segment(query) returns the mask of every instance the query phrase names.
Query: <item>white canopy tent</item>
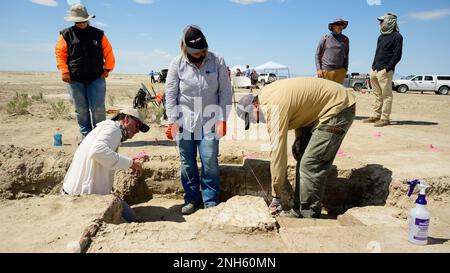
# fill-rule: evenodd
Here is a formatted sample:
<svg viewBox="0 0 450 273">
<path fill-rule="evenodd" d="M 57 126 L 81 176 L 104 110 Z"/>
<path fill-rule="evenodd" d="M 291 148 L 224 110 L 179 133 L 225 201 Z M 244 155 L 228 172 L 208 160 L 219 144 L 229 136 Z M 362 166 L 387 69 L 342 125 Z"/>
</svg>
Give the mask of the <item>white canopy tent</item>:
<svg viewBox="0 0 450 273">
<path fill-rule="evenodd" d="M 287 73 L 287 78 L 290 78 L 290 72 L 289 67 L 286 66 L 275 62 L 270 61 L 268 62 L 263 64 L 259 66 L 255 67 L 255 69 L 258 73 L 262 73 L 273 72 L 277 75 L 278 78 L 280 78 L 280 71 L 286 71 Z"/>
</svg>

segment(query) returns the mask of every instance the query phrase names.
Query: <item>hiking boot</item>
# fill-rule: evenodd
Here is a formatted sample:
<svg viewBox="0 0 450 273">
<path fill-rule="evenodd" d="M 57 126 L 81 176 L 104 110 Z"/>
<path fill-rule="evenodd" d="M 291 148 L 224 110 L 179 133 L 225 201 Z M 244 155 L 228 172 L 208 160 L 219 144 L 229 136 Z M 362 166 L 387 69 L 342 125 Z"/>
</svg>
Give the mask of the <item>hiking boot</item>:
<svg viewBox="0 0 450 273">
<path fill-rule="evenodd" d="M 195 203 L 187 203 L 182 207 L 181 211 L 183 215 L 188 215 L 193 213 L 197 210 L 199 206 L 194 204 Z"/>
<path fill-rule="evenodd" d="M 389 125 L 390 125 L 390 121 L 388 120 L 381 120 L 377 122 L 374 124 L 374 127 L 383 127 Z"/>
<path fill-rule="evenodd" d="M 292 218 L 301 218 L 299 214 L 293 209 L 286 211 L 282 211 L 279 215 L 279 217 Z"/>
<path fill-rule="evenodd" d="M 379 119 L 381 118 L 375 117 L 370 117 L 368 118 L 364 120 L 363 119 L 363 123 L 375 123 L 381 120 Z"/>
</svg>

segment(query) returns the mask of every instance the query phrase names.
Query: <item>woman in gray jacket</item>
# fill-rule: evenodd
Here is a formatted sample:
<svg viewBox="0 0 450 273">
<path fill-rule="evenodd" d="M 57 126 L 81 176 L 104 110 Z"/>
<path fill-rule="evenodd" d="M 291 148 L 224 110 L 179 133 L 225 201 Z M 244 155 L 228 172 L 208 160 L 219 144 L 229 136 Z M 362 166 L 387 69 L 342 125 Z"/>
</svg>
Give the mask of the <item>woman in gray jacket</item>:
<svg viewBox="0 0 450 273">
<path fill-rule="evenodd" d="M 181 180 L 185 193 L 185 204 L 182 208 L 182 214 L 191 214 L 203 204 L 205 208 L 216 206 L 219 202 L 220 186 L 219 166 L 218 161 L 219 139 L 226 135 L 226 122 L 228 114 L 227 108 L 231 107 L 231 84 L 226 64 L 223 58 L 209 51 L 207 40 L 198 26 L 190 25 L 184 29 L 181 45 L 182 54 L 176 57 L 172 62 L 169 69 L 166 85 L 166 105 L 169 122 L 169 126 L 165 135 L 171 140 L 175 139 L 180 152 L 181 166 Z M 197 148 L 199 152 L 202 165 L 201 182 L 197 164 Z"/>
</svg>

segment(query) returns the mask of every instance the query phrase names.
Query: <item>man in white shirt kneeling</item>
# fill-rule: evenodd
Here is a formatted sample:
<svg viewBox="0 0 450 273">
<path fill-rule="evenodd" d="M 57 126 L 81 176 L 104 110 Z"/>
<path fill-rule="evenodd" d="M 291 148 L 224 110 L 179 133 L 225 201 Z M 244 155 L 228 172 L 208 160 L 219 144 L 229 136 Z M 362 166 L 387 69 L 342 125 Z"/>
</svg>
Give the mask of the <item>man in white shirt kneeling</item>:
<svg viewBox="0 0 450 273">
<path fill-rule="evenodd" d="M 133 169 L 138 176 L 142 175 L 143 171 L 142 165 L 139 159 L 133 159 L 118 153 L 118 149 L 122 142 L 132 138 L 139 131 L 145 133 L 149 131 L 149 127 L 136 109 L 131 108 L 122 111 L 111 120 L 107 120 L 99 123 L 95 129 L 91 131 L 81 143 L 76 151 L 72 162 L 64 180 L 63 191 L 65 195 L 81 195 L 88 194 L 107 195 L 112 193 L 115 170 L 125 170 L 129 168 Z M 134 222 L 136 217 L 131 207 L 122 200 L 123 208 L 122 216 L 128 222 Z M 144 160 L 148 160 L 147 156 Z"/>
</svg>

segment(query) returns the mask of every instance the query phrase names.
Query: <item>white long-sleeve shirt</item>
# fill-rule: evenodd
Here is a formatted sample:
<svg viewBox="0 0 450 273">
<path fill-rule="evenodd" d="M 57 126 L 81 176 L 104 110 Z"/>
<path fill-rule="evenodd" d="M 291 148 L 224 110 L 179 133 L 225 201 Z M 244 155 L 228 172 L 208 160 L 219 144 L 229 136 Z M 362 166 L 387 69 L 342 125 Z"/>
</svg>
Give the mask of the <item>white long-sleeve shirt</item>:
<svg viewBox="0 0 450 273">
<path fill-rule="evenodd" d="M 70 195 L 95 194 L 102 195 L 110 194 L 112 189 L 114 177 L 114 171 L 127 169 L 131 167 L 133 162 L 131 158 L 121 155 L 117 153 L 119 147 L 121 143 L 122 135 L 119 122 L 107 120 L 98 124 L 96 128 L 90 132 L 78 148 L 75 153 L 73 160 L 69 169 L 65 176 L 63 188 L 66 193 Z"/>
</svg>

